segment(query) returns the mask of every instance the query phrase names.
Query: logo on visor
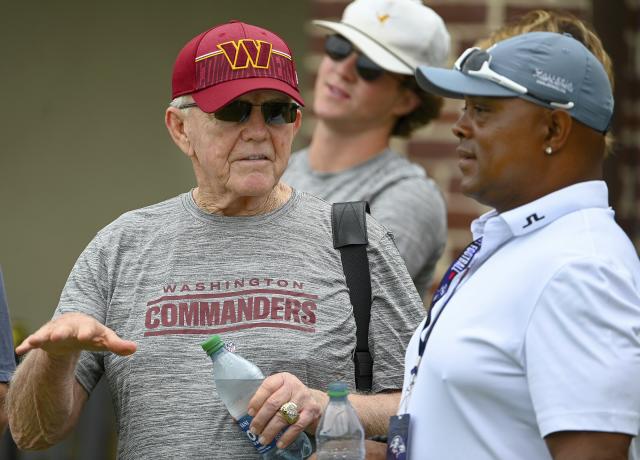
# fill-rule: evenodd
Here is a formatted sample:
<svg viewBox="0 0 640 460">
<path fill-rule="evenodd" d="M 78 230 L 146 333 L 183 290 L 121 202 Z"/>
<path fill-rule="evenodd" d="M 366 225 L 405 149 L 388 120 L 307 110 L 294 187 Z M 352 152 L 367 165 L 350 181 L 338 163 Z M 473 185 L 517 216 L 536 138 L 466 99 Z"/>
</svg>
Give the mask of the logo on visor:
<svg viewBox="0 0 640 460">
<path fill-rule="evenodd" d="M 239 70 L 248 68 L 250 66 L 254 68 L 263 69 L 269 68 L 270 61 L 272 50 L 272 44 L 261 40 L 246 39 L 242 39 L 238 41 L 230 41 L 216 45 L 222 51 L 233 70 Z"/>
<path fill-rule="evenodd" d="M 554 75 L 544 71 L 543 69 L 536 68 L 533 75 L 536 80 L 536 83 L 550 88 L 560 92 L 564 94 L 569 93 L 573 93 L 574 89 L 572 82 L 560 76 Z"/>
</svg>

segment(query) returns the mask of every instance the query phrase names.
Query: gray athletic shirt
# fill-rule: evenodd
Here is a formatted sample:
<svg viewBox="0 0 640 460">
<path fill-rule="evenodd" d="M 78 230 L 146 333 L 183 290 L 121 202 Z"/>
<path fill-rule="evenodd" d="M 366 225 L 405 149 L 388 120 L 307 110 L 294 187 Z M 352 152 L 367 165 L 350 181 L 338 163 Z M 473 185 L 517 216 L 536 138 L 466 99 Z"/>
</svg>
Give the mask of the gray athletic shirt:
<svg viewBox="0 0 640 460">
<path fill-rule="evenodd" d="M 368 161 L 349 169 L 336 173 L 323 173 L 312 170 L 309 164 L 308 149 L 303 149 L 293 154 L 283 177 L 283 181 L 295 188 L 315 195 L 332 203 L 336 202 L 365 200 L 369 202 L 372 216 L 392 233 L 398 248 L 419 293 L 423 298 L 432 278 L 435 266 L 443 251 L 446 241 L 446 207 L 442 196 L 434 181 L 427 176 L 424 169 L 391 150 L 387 149 Z"/>
<path fill-rule="evenodd" d="M 330 205 L 321 199 L 296 191 L 282 208 L 265 215 L 246 217 L 226 217 L 204 213 L 195 205 L 190 192 L 149 207 L 126 213 L 98 233 L 76 262 L 64 289 L 55 315 L 73 310 L 87 313 L 114 330 L 119 336 L 137 342 L 137 352 L 126 358 L 114 354 L 83 352 L 75 375 L 88 393 L 105 373 L 115 406 L 118 428 L 118 457 L 122 459 L 163 458 L 257 458 L 253 447 L 236 426 L 216 394 L 211 362 L 199 345 L 211 334 L 220 334 L 223 340 L 234 343 L 239 354 L 257 364 L 265 375 L 283 371 L 291 372 L 309 387 L 324 390 L 331 381 L 344 380 L 353 385 L 354 372 L 351 354 L 355 346 L 355 325 L 339 254 L 332 246 Z M 373 298 L 369 343 L 374 360 L 373 387 L 374 392 L 402 388 L 405 347 L 424 314 L 423 306 L 389 233 L 369 217 L 367 221 Z"/>
</svg>

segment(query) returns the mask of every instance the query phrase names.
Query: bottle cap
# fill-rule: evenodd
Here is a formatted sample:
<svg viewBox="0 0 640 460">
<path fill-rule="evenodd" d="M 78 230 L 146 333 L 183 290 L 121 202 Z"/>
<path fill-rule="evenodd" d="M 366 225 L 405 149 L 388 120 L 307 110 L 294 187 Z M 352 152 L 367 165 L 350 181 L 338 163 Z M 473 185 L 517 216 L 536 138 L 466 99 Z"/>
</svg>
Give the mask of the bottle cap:
<svg viewBox="0 0 640 460">
<path fill-rule="evenodd" d="M 224 342 L 220 339 L 219 335 L 212 335 L 211 337 L 201 344 L 201 346 L 206 353 L 210 356 L 224 346 Z"/>
<path fill-rule="evenodd" d="M 344 397 L 349 394 L 348 385 L 344 382 L 334 382 L 329 384 L 327 393 L 331 397 Z"/>
</svg>

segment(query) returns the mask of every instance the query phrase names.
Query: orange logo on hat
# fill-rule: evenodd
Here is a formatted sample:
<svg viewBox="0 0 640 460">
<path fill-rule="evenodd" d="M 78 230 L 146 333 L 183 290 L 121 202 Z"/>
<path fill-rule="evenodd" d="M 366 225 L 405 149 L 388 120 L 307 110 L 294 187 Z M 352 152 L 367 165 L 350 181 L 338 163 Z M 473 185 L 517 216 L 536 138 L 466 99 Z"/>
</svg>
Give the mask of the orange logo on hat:
<svg viewBox="0 0 640 460">
<path fill-rule="evenodd" d="M 377 18 L 380 23 L 384 24 L 390 17 L 390 15 L 388 14 L 377 14 Z"/>
<path fill-rule="evenodd" d="M 258 68 L 265 69 L 269 68 L 272 49 L 272 44 L 261 40 L 246 39 L 242 39 L 238 41 L 231 41 L 223 43 L 217 45 L 222 51 L 233 70 L 247 69 L 250 65 L 254 68 Z"/>
</svg>

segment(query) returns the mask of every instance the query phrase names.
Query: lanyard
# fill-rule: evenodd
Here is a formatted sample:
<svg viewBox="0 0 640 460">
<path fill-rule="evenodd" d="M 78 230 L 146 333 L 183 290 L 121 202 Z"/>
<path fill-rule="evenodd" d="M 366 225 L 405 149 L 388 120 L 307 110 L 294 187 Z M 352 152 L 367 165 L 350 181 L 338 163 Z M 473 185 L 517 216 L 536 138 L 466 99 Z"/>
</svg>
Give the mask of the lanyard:
<svg viewBox="0 0 640 460">
<path fill-rule="evenodd" d="M 424 325 L 419 335 L 418 358 L 415 365 L 411 371 L 411 379 L 407 391 L 399 407 L 403 407 L 403 402 L 408 404 L 408 399 L 416 379 L 420 363 L 425 351 L 426 346 L 432 331 L 438 319 L 455 292 L 455 290 L 446 300 L 433 320 L 433 325 L 431 315 L 435 304 L 447 293 L 454 280 L 458 279 L 457 288 L 468 272 L 468 268 L 472 260 L 481 248 L 482 236 L 470 243 L 450 266 L 441 280 L 439 285 L 433 296 Z M 423 337 L 424 331 L 431 325 L 431 327 Z"/>
<path fill-rule="evenodd" d="M 433 327 L 429 330 L 423 339 L 422 335 L 425 329 L 431 324 L 431 315 L 434 306 L 447 292 L 452 283 L 458 276 L 462 275 L 459 280 L 462 281 L 473 258 L 481 248 L 482 236 L 476 240 L 471 242 L 451 265 L 441 280 L 438 288 L 433 295 L 429 310 L 427 314 L 427 318 L 420 334 L 419 353 L 419 360 L 423 356 L 426 345 Z M 434 325 L 447 304 L 453 295 L 452 293 L 443 305 L 434 320 Z M 412 370 L 412 374 L 417 372 L 417 365 Z"/>
</svg>

